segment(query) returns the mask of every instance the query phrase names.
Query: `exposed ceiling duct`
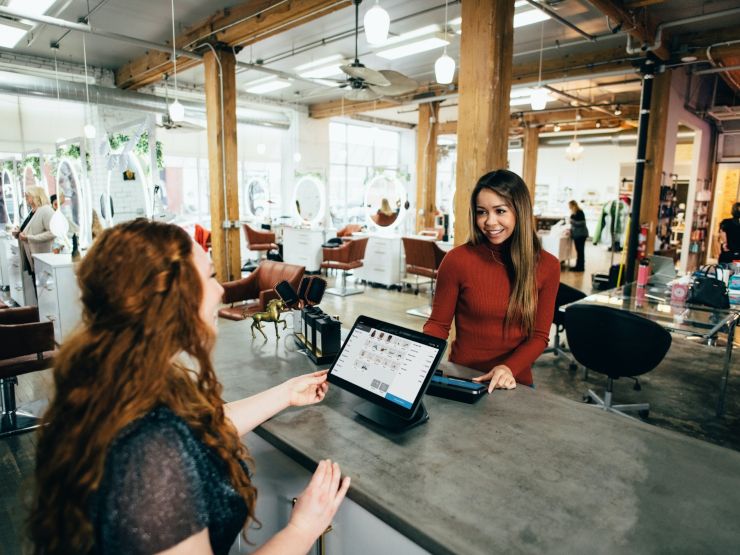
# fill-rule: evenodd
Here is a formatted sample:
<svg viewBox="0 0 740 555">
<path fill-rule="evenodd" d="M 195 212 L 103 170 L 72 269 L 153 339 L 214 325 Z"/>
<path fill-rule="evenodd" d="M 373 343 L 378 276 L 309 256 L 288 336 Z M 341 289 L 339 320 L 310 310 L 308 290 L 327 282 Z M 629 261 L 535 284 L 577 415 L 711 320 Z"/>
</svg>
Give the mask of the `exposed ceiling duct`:
<svg viewBox="0 0 740 555">
<path fill-rule="evenodd" d="M 24 75 L 10 72 L 0 71 L 0 94 L 5 94 L 38 98 L 56 99 L 79 102 L 84 104 L 86 100 L 84 83 L 71 82 Z M 95 104 L 155 114 L 167 114 L 166 99 L 158 96 L 114 88 L 89 85 L 90 103 Z M 291 126 L 288 117 L 275 112 L 264 112 L 265 118 L 257 117 L 259 112 L 250 110 L 250 116 L 240 115 L 237 108 L 237 123 L 242 124 L 287 129 Z M 201 103 L 183 100 L 182 103 L 190 113 L 195 113 L 198 118 L 205 120 L 205 106 Z"/>
</svg>

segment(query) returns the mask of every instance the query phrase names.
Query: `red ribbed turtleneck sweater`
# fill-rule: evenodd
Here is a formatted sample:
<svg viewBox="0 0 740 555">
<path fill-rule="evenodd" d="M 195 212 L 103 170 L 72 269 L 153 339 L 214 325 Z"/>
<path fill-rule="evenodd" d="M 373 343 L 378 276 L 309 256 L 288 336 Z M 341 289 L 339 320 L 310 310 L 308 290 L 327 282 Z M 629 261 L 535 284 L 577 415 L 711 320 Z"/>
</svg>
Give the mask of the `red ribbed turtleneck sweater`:
<svg viewBox="0 0 740 555">
<path fill-rule="evenodd" d="M 531 366 L 548 344 L 560 274 L 560 264 L 554 256 L 542 249 L 536 271 L 538 299 L 534 333 L 528 339 L 519 326 L 510 326 L 504 330 L 504 320 L 511 292 L 510 282 L 503 262 L 505 249 L 508 245 L 498 246 L 488 243 L 473 245 L 468 243 L 454 248 L 444 258 L 439 269 L 431 316 L 424 326 L 423 332 L 446 340 L 454 316 L 457 336 L 452 344 L 449 361 L 485 372 L 500 364 L 504 364 L 510 368 L 517 382 L 527 385 L 533 384 Z"/>
</svg>

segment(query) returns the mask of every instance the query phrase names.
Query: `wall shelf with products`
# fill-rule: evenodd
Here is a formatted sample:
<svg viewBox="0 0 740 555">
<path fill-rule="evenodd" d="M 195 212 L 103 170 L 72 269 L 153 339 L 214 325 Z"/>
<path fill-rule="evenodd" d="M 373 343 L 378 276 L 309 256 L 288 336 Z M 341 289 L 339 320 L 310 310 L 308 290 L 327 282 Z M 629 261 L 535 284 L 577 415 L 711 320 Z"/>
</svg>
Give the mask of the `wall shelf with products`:
<svg viewBox="0 0 740 555">
<path fill-rule="evenodd" d="M 711 200 L 711 181 L 708 179 L 700 179 L 697 183 L 698 188 L 696 192 L 694 211 L 692 219 L 690 243 L 689 252 L 700 256 L 706 252 L 706 241 L 709 223 L 709 207 Z"/>
<path fill-rule="evenodd" d="M 663 172 L 663 178 L 660 189 L 655 242 L 655 250 L 662 251 L 674 248 L 672 228 L 674 218 L 676 214 L 677 186 L 678 174 L 669 174 L 667 181 L 665 172 Z"/>
</svg>

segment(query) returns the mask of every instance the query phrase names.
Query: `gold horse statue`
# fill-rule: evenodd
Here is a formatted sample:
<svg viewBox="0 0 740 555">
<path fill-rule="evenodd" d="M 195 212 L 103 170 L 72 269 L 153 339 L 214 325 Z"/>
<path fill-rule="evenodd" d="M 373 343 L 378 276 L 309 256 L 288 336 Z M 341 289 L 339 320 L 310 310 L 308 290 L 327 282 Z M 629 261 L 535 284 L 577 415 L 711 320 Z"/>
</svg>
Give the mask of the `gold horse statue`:
<svg viewBox="0 0 740 555">
<path fill-rule="evenodd" d="M 275 326 L 276 335 L 279 340 L 278 322 L 283 324 L 283 330 L 287 329 L 287 322 L 281 318 L 281 313 L 286 307 L 285 303 L 280 299 L 273 299 L 268 302 L 266 311 L 254 313 L 252 316 L 253 321 L 251 327 L 251 332 L 253 339 L 256 338 L 255 329 L 257 329 L 266 340 L 267 338 L 262 328 L 262 322 L 273 322 Z"/>
</svg>

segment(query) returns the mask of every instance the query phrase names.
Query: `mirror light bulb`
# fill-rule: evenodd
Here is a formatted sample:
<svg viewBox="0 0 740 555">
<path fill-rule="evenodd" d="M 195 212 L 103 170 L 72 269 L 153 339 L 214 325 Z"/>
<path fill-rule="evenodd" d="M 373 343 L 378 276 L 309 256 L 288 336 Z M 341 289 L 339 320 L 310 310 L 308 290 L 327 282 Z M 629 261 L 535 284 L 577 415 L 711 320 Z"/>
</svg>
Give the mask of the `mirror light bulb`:
<svg viewBox="0 0 740 555">
<path fill-rule="evenodd" d="M 377 3 L 366 12 L 364 19 L 364 27 L 367 42 L 372 45 L 382 44 L 387 40 L 390 23 L 390 19 L 388 13 Z"/>
<path fill-rule="evenodd" d="M 94 139 L 96 136 L 96 129 L 93 125 L 88 123 L 83 127 L 84 136 L 89 139 Z"/>
<path fill-rule="evenodd" d="M 293 160 L 297 163 L 301 161 L 302 157 L 301 153 L 299 152 L 295 152 L 293 156 Z"/>
<path fill-rule="evenodd" d="M 448 84 L 452 83 L 454 76 L 456 64 L 454 59 L 447 55 L 446 51 L 435 61 L 435 75 L 436 81 L 440 84 Z"/>
</svg>

